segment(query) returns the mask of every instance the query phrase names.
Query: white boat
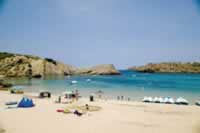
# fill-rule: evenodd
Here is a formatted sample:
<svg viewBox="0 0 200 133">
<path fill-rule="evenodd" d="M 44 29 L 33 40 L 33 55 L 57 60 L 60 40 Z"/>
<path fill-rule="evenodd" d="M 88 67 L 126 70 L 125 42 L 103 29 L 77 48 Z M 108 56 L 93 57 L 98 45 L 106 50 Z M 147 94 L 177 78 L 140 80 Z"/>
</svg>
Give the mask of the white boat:
<svg viewBox="0 0 200 133">
<path fill-rule="evenodd" d="M 145 96 L 142 101 L 144 102 L 148 102 L 148 97 Z"/>
<path fill-rule="evenodd" d="M 154 97 L 153 102 L 156 103 L 160 103 L 159 98 L 158 97 Z"/>
<path fill-rule="evenodd" d="M 169 97 L 168 102 L 170 104 L 174 104 L 175 102 L 173 98 Z"/>
<path fill-rule="evenodd" d="M 200 100 L 198 100 L 198 102 L 197 100 L 195 104 L 198 106 L 200 106 Z"/>
<path fill-rule="evenodd" d="M 158 99 L 160 103 L 164 103 L 164 99 L 161 97 L 158 98 Z"/>
<path fill-rule="evenodd" d="M 169 97 L 165 97 L 163 103 L 170 104 L 174 104 L 175 103 L 173 98 Z"/>
<path fill-rule="evenodd" d="M 79 81 L 74 80 L 70 82 L 73 84 L 75 84 Z"/>
<path fill-rule="evenodd" d="M 168 97 L 166 97 L 163 99 L 163 103 L 167 103 L 168 101 Z"/>
<path fill-rule="evenodd" d="M 143 99 L 143 102 L 153 102 L 153 101 L 152 97 L 146 97 L 146 95 Z"/>
<path fill-rule="evenodd" d="M 181 97 L 180 97 L 178 98 L 177 98 L 175 103 L 177 104 L 184 105 L 188 105 L 189 103 L 187 100 Z"/>
</svg>

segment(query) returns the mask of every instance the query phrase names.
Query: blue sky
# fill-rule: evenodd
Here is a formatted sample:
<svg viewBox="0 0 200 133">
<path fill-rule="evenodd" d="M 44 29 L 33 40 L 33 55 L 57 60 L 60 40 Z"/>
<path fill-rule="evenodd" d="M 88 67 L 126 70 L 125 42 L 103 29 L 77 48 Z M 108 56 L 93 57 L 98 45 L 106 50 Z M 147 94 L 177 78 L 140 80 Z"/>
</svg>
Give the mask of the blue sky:
<svg viewBox="0 0 200 133">
<path fill-rule="evenodd" d="M 200 59 L 200 2 L 197 0 L 19 0 L 0 0 L 0 51 L 4 51 L 11 52 L 36 55 L 44 57 L 50 57 L 73 65 L 82 67 L 110 63 L 121 69 L 136 65 L 142 65 L 151 62 L 176 61 L 195 61 Z"/>
</svg>

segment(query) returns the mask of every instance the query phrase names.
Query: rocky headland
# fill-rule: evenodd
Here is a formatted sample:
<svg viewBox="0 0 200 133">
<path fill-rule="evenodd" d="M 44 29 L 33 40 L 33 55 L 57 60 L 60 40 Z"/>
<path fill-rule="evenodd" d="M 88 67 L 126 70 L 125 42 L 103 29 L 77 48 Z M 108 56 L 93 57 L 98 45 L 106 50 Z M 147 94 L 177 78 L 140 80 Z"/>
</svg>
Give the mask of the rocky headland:
<svg viewBox="0 0 200 133">
<path fill-rule="evenodd" d="M 165 63 L 158 63 L 156 64 L 150 63 L 146 65 L 137 67 L 130 67 L 129 70 L 132 70 L 140 72 L 153 73 L 200 73 L 200 63 L 196 62 L 188 63 L 181 63 L 171 62 L 167 62 Z"/>
</svg>

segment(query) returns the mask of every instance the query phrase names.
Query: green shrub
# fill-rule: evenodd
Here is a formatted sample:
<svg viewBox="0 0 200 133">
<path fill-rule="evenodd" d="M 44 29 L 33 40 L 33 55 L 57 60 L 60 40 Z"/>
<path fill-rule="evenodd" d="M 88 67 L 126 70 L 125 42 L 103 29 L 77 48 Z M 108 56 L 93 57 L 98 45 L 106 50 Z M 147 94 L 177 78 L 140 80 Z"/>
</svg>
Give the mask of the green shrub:
<svg viewBox="0 0 200 133">
<path fill-rule="evenodd" d="M 49 62 L 54 64 L 55 66 L 57 64 L 56 61 L 50 58 L 45 58 L 45 60 Z"/>
<path fill-rule="evenodd" d="M 5 58 L 14 56 L 15 55 L 10 53 L 4 52 L 0 52 L 0 60 L 5 59 Z"/>
</svg>

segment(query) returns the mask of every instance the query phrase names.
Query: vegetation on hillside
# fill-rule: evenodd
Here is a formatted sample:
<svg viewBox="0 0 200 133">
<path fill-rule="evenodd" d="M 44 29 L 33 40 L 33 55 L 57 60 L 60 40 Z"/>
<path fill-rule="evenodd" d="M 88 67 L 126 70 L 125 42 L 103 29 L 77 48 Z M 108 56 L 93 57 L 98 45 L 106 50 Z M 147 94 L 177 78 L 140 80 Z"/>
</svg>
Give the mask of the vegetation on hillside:
<svg viewBox="0 0 200 133">
<path fill-rule="evenodd" d="M 0 52 L 0 60 L 2 60 L 8 57 L 20 56 L 24 56 L 28 58 L 37 59 L 41 58 L 40 57 L 31 55 L 29 55 L 16 54 L 5 52 Z"/>
<path fill-rule="evenodd" d="M 49 62 L 54 64 L 55 65 L 58 63 L 54 60 L 50 58 L 45 58 L 45 60 Z"/>
<path fill-rule="evenodd" d="M 0 60 L 5 59 L 5 58 L 14 56 L 14 54 L 5 52 L 0 52 Z"/>
</svg>

